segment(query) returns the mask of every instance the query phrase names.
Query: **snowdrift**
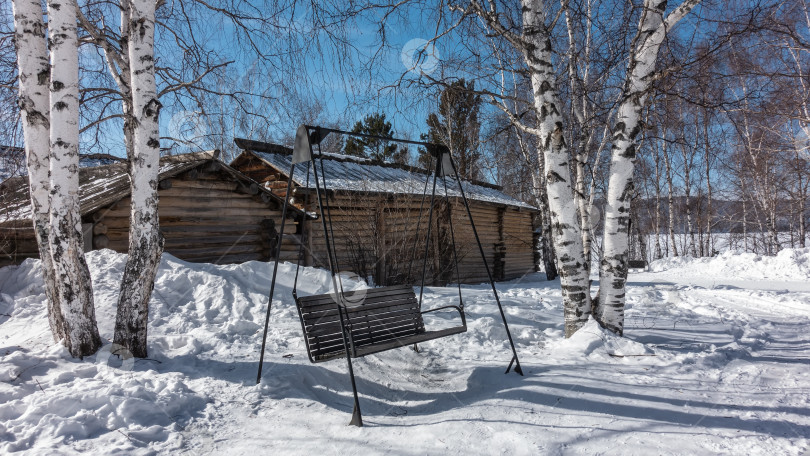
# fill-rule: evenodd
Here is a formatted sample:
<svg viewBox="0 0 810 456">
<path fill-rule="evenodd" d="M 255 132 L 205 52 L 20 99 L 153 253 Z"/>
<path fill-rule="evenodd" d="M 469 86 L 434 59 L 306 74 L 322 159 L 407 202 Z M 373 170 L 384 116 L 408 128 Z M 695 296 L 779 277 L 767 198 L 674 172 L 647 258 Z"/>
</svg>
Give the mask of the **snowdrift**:
<svg viewBox="0 0 810 456">
<path fill-rule="evenodd" d="M 649 269 L 654 272 L 676 272 L 700 276 L 734 278 L 744 280 L 749 279 L 794 280 L 798 281 L 810 279 L 810 248 L 802 249 L 784 249 L 774 256 L 765 256 L 752 253 L 727 251 L 715 257 L 701 258 L 694 258 L 687 256 L 666 258 L 652 262 Z"/>
<path fill-rule="evenodd" d="M 732 254 L 705 260 L 677 259 L 653 264 L 655 272 L 633 275 L 628 293 L 626 337 L 617 337 L 591 321 L 570 339 L 564 339 L 559 282 L 544 282 L 537 274 L 497 285 L 526 376 L 503 375 L 511 353 L 488 285 L 463 287 L 469 330 L 464 334 L 421 344 L 422 354 L 404 348 L 364 358 L 354 364 L 366 428 L 347 428 L 352 401 L 345 364 L 339 360 L 315 365 L 308 363 L 291 291 L 294 265 L 280 264 L 276 298 L 273 302 L 265 368 L 261 386 L 254 383 L 272 265 L 259 262 L 222 266 L 188 263 L 164 254 L 150 305 L 149 359 L 112 356 L 109 341 L 96 356 L 73 360 L 50 336 L 38 259 L 0 269 L 0 453 L 5 454 L 299 454 L 518 454 L 574 453 L 639 454 L 660 453 L 800 454 L 808 448 L 810 389 L 807 326 L 810 322 L 810 293 L 795 282 L 780 283 L 781 291 L 749 291 L 735 287 L 705 289 L 679 282 L 685 276 L 710 276 L 718 283 L 749 276 L 753 287 L 768 284 L 754 279 L 763 276 L 795 281 L 807 279 L 809 249 L 769 258 Z M 112 337 L 117 293 L 126 257 L 108 250 L 88 253 L 100 332 L 107 341 Z M 298 290 L 303 294 L 327 293 L 332 283 L 326 271 L 302 267 Z M 456 288 L 426 288 L 426 307 L 446 305 L 458 298 Z M 448 324 L 440 313 L 426 316 L 426 326 Z M 364 282 L 347 280 L 344 285 L 351 289 L 365 288 Z"/>
</svg>

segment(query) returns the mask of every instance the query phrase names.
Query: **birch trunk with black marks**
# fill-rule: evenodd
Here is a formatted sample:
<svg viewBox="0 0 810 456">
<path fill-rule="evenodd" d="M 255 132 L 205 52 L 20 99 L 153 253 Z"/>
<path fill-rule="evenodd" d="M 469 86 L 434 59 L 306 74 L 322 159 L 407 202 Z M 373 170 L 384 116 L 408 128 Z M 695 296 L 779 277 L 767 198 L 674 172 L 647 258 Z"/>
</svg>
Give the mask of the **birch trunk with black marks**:
<svg viewBox="0 0 810 456">
<path fill-rule="evenodd" d="M 564 304 L 565 334 L 568 338 L 587 322 L 591 311 L 590 285 L 587 265 L 584 256 L 579 214 L 571 180 L 569 152 L 563 134 L 563 119 L 560 111 L 562 107 L 555 84 L 556 77 L 552 63 L 552 50 L 550 32 L 545 23 L 545 4 L 540 0 L 522 0 L 522 27 L 523 55 L 530 72 L 534 103 L 537 114 L 539 135 L 539 152 L 545 165 L 547 196 Z"/>
<path fill-rule="evenodd" d="M 572 132 L 571 137 L 575 151 L 575 176 L 574 195 L 579 210 L 581 234 L 586 268 L 590 273 L 591 257 L 591 234 L 586 192 L 586 174 L 585 169 L 588 144 L 590 138 L 588 121 L 586 120 L 587 112 L 587 102 L 578 71 L 577 50 L 574 25 L 567 0 L 562 0 L 561 5 L 564 15 L 568 39 L 568 76 L 571 94 L 571 122 L 576 125 L 577 133 Z M 586 62 L 588 57 L 587 43 L 584 50 Z"/>
<path fill-rule="evenodd" d="M 547 280 L 555 280 L 559 275 L 556 262 L 556 256 L 554 244 L 551 215 L 549 210 L 548 195 L 545 176 L 545 164 L 539 161 L 539 206 L 542 220 L 541 231 L 542 246 L 541 247 L 545 272 Z"/>
<path fill-rule="evenodd" d="M 694 149 L 685 144 L 680 145 L 684 173 L 683 182 L 684 186 L 685 208 L 687 235 L 685 238 L 684 255 L 688 254 L 694 258 L 697 257 L 692 209 L 691 186 L 692 188 L 691 171 L 694 160 Z M 696 141 L 695 148 L 697 147 L 697 139 Z"/>
<path fill-rule="evenodd" d="M 84 257 L 84 245 L 81 226 L 79 191 L 79 84 L 77 24 L 76 3 L 71 0 L 48 0 L 49 40 L 51 56 L 50 81 L 50 221 L 49 244 L 54 268 L 56 301 L 61 312 L 63 331 L 59 331 L 65 345 L 72 356 L 85 356 L 96 352 L 101 345 L 101 341 L 96 324 L 90 273 Z"/>
<path fill-rule="evenodd" d="M 655 220 L 654 224 L 655 228 L 655 244 L 653 256 L 653 260 L 657 260 L 663 257 L 660 239 L 661 221 L 661 157 L 658 152 L 658 146 L 654 145 L 655 154 L 654 161 L 654 180 L 655 190 Z"/>
<path fill-rule="evenodd" d="M 713 234 L 713 206 L 712 202 L 713 196 L 713 191 L 711 179 L 711 145 L 709 141 L 709 110 L 704 108 L 704 119 L 703 132 L 705 140 L 704 146 L 705 160 L 705 179 L 707 190 L 706 244 L 705 248 L 707 256 L 713 256 L 714 249 Z"/>
<path fill-rule="evenodd" d="M 128 60 L 132 99 L 132 117 L 125 120 L 132 146 L 128 151 L 128 156 L 131 184 L 131 206 L 129 240 L 129 253 L 120 291 L 113 342 L 130 351 L 134 357 L 147 357 L 147 336 L 148 304 L 153 290 L 155 277 L 163 249 L 163 239 L 159 231 L 158 209 L 159 145 L 158 119 L 161 106 L 157 98 L 154 61 L 155 1 L 151 0 L 122 0 L 122 28 L 127 27 Z"/>
<path fill-rule="evenodd" d="M 673 178 L 672 159 L 668 151 L 668 144 L 666 134 L 662 146 L 665 168 L 665 172 L 667 184 L 668 228 L 668 238 L 673 250 L 673 256 L 679 256 L 676 239 L 675 232 L 674 207 L 674 187 Z"/>
<path fill-rule="evenodd" d="M 687 14 L 700 0 L 687 0 L 664 19 L 667 2 L 658 0 L 645 0 L 641 14 L 638 31 L 632 45 L 622 101 L 619 107 L 613 131 L 612 155 L 605 213 L 603 251 L 600 267 L 600 289 L 594 312 L 596 318 L 602 326 L 618 334 L 623 334 L 626 279 L 629 244 L 628 233 L 630 214 L 630 204 L 634 191 L 633 175 L 636 158 L 636 139 L 641 129 L 639 121 L 653 78 L 659 49 L 668 30 Z"/>
<path fill-rule="evenodd" d="M 50 72 L 42 5 L 39 0 L 13 0 L 14 26 L 19 78 L 19 96 L 18 101 L 23 129 L 27 165 L 34 231 L 40 257 L 48 304 L 48 316 L 50 328 L 56 342 L 64 339 L 64 323 L 57 301 L 56 283 L 54 268 L 49 246 L 50 216 L 50 146 L 49 135 L 50 123 L 49 92 Z"/>
<path fill-rule="evenodd" d="M 540 249 L 545 273 L 547 280 L 555 280 L 558 274 L 555 262 L 555 257 L 551 232 L 551 226 L 550 215 L 548 209 L 548 200 L 544 175 L 545 165 L 540 155 L 538 162 L 534 162 L 530 153 L 529 146 L 521 134 L 521 130 L 514 126 L 516 136 L 525 165 L 530 169 L 537 163 L 539 171 L 530 173 L 532 181 L 533 191 L 536 206 L 540 209 Z"/>
</svg>

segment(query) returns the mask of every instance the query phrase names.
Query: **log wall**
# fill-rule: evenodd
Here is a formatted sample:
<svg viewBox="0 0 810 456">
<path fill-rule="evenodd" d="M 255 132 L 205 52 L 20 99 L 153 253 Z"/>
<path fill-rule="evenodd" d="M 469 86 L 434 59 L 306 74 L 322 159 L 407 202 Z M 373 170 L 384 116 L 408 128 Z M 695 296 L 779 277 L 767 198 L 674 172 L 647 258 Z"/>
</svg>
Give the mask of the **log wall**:
<svg viewBox="0 0 810 456">
<path fill-rule="evenodd" d="M 160 228 L 165 240 L 164 251 L 186 261 L 221 264 L 236 263 L 252 260 L 266 261 L 275 256 L 282 211 L 273 203 L 268 204 L 259 193 L 220 173 L 199 173 L 194 171 L 161 182 L 159 189 L 159 206 Z M 85 216 L 85 221 L 92 222 L 92 249 L 108 248 L 123 253 L 128 252 L 130 197 L 125 197 L 112 205 Z M 32 228 L 20 229 L 0 229 L 0 266 L 20 263 L 26 258 L 39 256 Z M 300 230 L 298 220 L 288 217 L 282 247 L 281 260 L 295 262 L 299 253 Z"/>
<path fill-rule="evenodd" d="M 281 211 L 271 209 L 259 196 L 237 191 L 240 184 L 234 181 L 225 181 L 212 176 L 193 179 L 172 179 L 170 188 L 159 190 L 159 206 L 160 228 L 165 240 L 164 251 L 184 260 L 220 264 L 236 263 L 253 260 L 265 261 L 274 256 L 277 238 L 275 234 L 281 222 Z M 106 210 L 102 210 L 96 218 L 96 227 L 105 226 L 104 238 L 94 238 L 94 248 L 106 247 L 121 252 L 127 252 L 128 246 L 130 199 L 125 198 Z M 286 236 L 282 245 L 282 260 L 294 261 L 298 254 L 297 236 Z M 298 222 L 288 218 L 285 231 L 296 234 Z"/>
<path fill-rule="evenodd" d="M 38 247 L 34 235 L 33 226 L 29 228 L 0 228 L 0 267 L 21 263 L 27 258 L 39 258 Z"/>
<path fill-rule="evenodd" d="M 371 278 L 378 285 L 402 283 L 420 284 L 425 250 L 428 210 L 426 202 L 421 220 L 419 220 L 421 196 L 395 196 L 338 193 L 330 195 L 328 202 L 331 215 L 330 241 L 334 243 L 339 270 L 352 272 L 364 278 Z M 449 203 L 441 202 L 436 205 L 431 230 L 431 240 L 427 255 L 426 284 L 442 284 L 459 281 L 463 283 L 480 283 L 489 280 L 463 202 L 456 200 Z M 532 212 L 472 201 L 470 208 L 490 271 L 496 280 L 513 279 L 535 270 L 533 246 Z M 328 268 L 322 221 L 318 219 L 307 223 L 306 230 L 312 255 L 307 264 Z M 307 210 L 319 213 L 313 194 L 306 201 Z M 457 250 L 452 252 L 453 236 Z M 454 256 L 458 258 L 458 270 L 455 266 Z"/>
</svg>

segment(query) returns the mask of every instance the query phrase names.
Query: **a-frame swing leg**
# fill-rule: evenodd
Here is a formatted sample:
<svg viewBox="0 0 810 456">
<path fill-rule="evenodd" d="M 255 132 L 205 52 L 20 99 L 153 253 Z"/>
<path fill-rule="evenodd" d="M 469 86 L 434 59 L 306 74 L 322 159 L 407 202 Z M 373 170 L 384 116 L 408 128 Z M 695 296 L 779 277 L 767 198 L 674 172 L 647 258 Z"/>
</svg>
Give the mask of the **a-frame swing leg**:
<svg viewBox="0 0 810 456">
<path fill-rule="evenodd" d="M 362 427 L 363 425 L 362 417 L 359 402 L 358 394 L 356 386 L 356 383 L 350 356 L 348 350 L 346 352 L 346 357 L 352 385 L 354 403 L 351 421 L 349 424 L 355 426 Z M 345 333 L 344 338 L 345 340 Z"/>
<path fill-rule="evenodd" d="M 354 405 L 351 422 L 348 424 L 359 427 L 363 427 L 363 423 L 357 395 L 356 387 L 354 390 Z"/>
<path fill-rule="evenodd" d="M 505 373 L 509 372 L 513 364 L 515 365 L 514 371 L 523 377 L 523 373 L 509 328 L 489 266 L 486 260 L 486 256 L 476 229 L 466 195 L 460 177 L 451 157 L 448 150 L 441 152 L 437 158 L 439 164 L 437 165 L 442 167 L 441 172 L 446 173 L 444 161 L 442 155 L 446 153 L 449 166 L 451 167 L 460 190 L 465 207 L 478 248 L 489 279 L 490 284 L 499 310 L 513 355 Z"/>
<path fill-rule="evenodd" d="M 342 287 L 339 289 L 336 276 L 337 272 L 336 259 L 330 243 L 329 232 L 326 220 L 328 216 L 331 225 L 331 212 L 329 211 L 328 204 L 324 205 L 323 200 L 329 195 L 322 195 L 322 192 L 318 174 L 318 167 L 315 165 L 311 142 L 309 140 L 309 134 L 308 130 L 303 130 L 307 138 L 307 143 L 309 150 L 309 156 L 312 161 L 313 176 L 316 184 L 316 194 L 322 225 L 334 292 L 338 302 L 336 304 L 341 327 L 341 332 L 353 393 L 354 405 L 352 414 L 352 418 L 349 424 L 361 427 L 363 426 L 356 383 L 351 360 L 351 353 L 341 306 L 343 298 Z M 323 192 L 326 193 L 326 183 L 325 176 L 321 176 L 324 180 L 324 185 Z M 318 133 L 320 141 L 322 133 Z M 299 130 L 307 127 L 301 126 Z"/>
<path fill-rule="evenodd" d="M 279 262 L 281 254 L 282 242 L 284 234 L 287 215 L 287 211 L 289 200 L 289 196 L 285 196 L 284 202 L 282 207 L 281 224 L 277 242 L 275 258 L 271 281 L 271 287 L 268 298 L 268 305 L 266 314 L 264 330 L 262 340 L 259 364 L 256 383 L 259 384 L 261 381 L 266 344 L 266 339 L 268 334 L 269 324 L 269 320 L 271 313 L 272 302 L 274 295 Z M 286 195 L 290 195 L 291 193 L 295 164 L 293 163 L 290 170 Z"/>
</svg>

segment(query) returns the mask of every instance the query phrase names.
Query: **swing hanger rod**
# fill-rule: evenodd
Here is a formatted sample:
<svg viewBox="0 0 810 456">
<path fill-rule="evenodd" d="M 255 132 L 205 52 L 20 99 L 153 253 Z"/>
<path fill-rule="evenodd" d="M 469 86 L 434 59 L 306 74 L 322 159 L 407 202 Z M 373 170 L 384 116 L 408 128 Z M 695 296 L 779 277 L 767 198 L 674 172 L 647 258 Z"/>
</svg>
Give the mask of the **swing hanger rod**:
<svg viewBox="0 0 810 456">
<path fill-rule="evenodd" d="M 338 129 L 321 127 L 319 126 L 303 125 L 308 131 L 310 140 L 313 145 L 320 144 L 327 135 L 331 133 L 335 133 L 350 136 L 394 142 L 414 145 L 425 146 L 429 152 L 435 155 L 438 150 L 444 149 L 448 149 L 447 146 L 428 142 L 381 136 L 379 135 L 351 132 Z"/>
</svg>

